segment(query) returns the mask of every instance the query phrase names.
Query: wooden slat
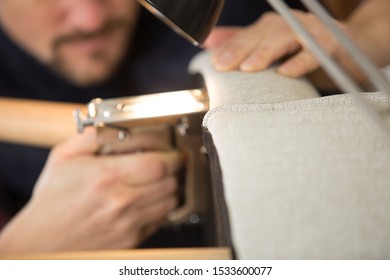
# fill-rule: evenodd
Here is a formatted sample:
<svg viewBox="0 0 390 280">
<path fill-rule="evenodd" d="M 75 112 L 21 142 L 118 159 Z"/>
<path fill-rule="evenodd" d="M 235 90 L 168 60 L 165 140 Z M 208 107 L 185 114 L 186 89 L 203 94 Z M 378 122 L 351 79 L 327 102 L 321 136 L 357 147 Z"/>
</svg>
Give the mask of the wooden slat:
<svg viewBox="0 0 390 280">
<path fill-rule="evenodd" d="M 82 104 L 40 101 L 6 98 L 0 98 L 0 141 L 44 147 L 50 147 L 66 139 L 77 132 L 76 125 L 73 119 L 73 111 L 76 109 L 85 108 L 86 106 Z"/>
<path fill-rule="evenodd" d="M 158 249 L 139 249 L 115 251 L 95 251 L 73 252 L 44 253 L 40 254 L 3 255 L 0 255 L 0 259 L 7 260 L 227 260 L 232 258 L 231 250 L 226 247 L 212 247 L 210 248 L 192 248 Z"/>
</svg>

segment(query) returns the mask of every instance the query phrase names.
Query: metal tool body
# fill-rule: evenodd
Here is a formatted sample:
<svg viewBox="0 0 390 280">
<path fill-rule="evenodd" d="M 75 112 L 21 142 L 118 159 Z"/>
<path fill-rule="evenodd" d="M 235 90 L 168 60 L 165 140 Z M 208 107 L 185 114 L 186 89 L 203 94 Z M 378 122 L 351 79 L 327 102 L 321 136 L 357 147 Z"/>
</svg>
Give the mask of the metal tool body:
<svg viewBox="0 0 390 280">
<path fill-rule="evenodd" d="M 155 150 L 165 150 L 178 149 L 186 154 L 187 160 L 182 191 L 182 203 L 178 209 L 171 213 L 168 219 L 173 224 L 196 224 L 202 221 L 208 211 L 209 187 L 210 181 L 208 160 L 203 147 L 201 126 L 204 114 L 208 111 L 208 98 L 205 90 L 198 89 L 175 92 L 171 92 L 124 98 L 109 99 L 105 100 L 99 99 L 92 100 L 88 105 L 88 114 L 83 114 L 78 110 L 75 115 L 80 132 L 87 126 L 97 126 L 98 141 L 101 146 L 100 154 L 130 153 Z"/>
</svg>

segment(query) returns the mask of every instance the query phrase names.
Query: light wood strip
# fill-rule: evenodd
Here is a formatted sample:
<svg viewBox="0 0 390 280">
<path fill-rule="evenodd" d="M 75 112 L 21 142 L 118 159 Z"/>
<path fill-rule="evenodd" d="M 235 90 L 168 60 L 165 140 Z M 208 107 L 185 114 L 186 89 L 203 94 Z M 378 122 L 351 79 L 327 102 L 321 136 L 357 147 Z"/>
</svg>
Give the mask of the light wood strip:
<svg viewBox="0 0 390 280">
<path fill-rule="evenodd" d="M 30 145 L 50 148 L 54 145 L 61 142 L 70 136 L 77 133 L 77 129 L 73 117 L 73 111 L 76 109 L 85 108 L 86 106 L 82 104 L 28 100 L 7 98 L 0 98 L 0 141 Z"/>
<path fill-rule="evenodd" d="M 232 254 L 230 248 L 224 247 L 212 247 L 208 248 L 196 248 L 152 249 L 139 249 L 115 251 L 95 251 L 73 252 L 66 252 L 34 254 L 8 255 L 0 255 L 0 259 L 7 260 L 225 260 L 232 259 Z"/>
</svg>

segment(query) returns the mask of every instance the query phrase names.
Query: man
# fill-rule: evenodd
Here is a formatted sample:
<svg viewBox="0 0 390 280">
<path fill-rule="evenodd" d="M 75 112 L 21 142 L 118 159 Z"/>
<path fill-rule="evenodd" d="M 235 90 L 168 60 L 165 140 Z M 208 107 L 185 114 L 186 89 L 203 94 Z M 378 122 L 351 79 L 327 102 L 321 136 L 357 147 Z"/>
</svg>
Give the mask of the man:
<svg viewBox="0 0 390 280">
<path fill-rule="evenodd" d="M 174 174 L 180 167 L 180 157 L 177 152 L 153 152 L 127 156 L 93 158 L 97 148 L 93 133 L 89 132 L 57 147 L 52 153 L 44 171 L 37 182 L 33 197 L 2 234 L 0 249 L 4 252 L 67 250 L 103 248 L 121 248 L 134 247 L 156 230 L 167 214 L 175 208 L 177 203 L 175 198 L 176 182 Z M 138 11 L 138 7 L 135 1 L 116 0 L 112 1 L 30 1 L 2 1 L 0 9 L 1 26 L 11 38 L 5 48 L 11 47 L 14 42 L 34 57 L 33 67 L 43 75 L 53 75 L 53 79 L 42 79 L 36 82 L 55 81 L 61 84 L 61 78 L 85 89 L 108 80 L 118 66 L 131 39 L 129 35 L 134 29 Z M 43 91 L 34 92 L 34 87 L 28 92 L 18 92 L 18 88 L 10 84 L 10 88 L 2 88 L 6 96 L 11 90 L 15 97 L 25 97 L 32 96 L 39 98 Z M 13 67 L 18 67 L 19 60 L 13 61 L 5 60 L 9 67 L 5 71 L 5 75 L 20 74 L 5 80 L 18 82 L 21 73 L 12 73 Z M 59 86 L 58 91 L 71 92 Z M 51 71 L 45 71 L 47 66 Z"/>
<path fill-rule="evenodd" d="M 105 98 L 187 88 L 191 86 L 186 72 L 187 62 L 197 50 L 174 34 L 161 32 L 152 20 L 140 15 L 135 1 L 123 0 L 75 0 L 71 1 L 59 0 L 48 1 L 28 0 L 1 0 L 0 5 L 0 56 L 0 87 L 2 96 L 76 102 L 86 102 L 95 97 Z M 175 174 L 184 161 L 178 152 L 149 152 L 125 155 L 95 157 L 96 147 L 93 132 L 89 131 L 83 135 L 77 136 L 58 146 L 53 150 L 34 188 L 34 192 L 30 200 L 32 188 L 46 158 L 47 151 L 1 143 L 1 177 L 6 192 L 22 210 L 8 225 L 0 235 L 0 252 L 29 252 L 63 250 L 126 248 L 137 246 L 159 228 L 167 214 L 176 207 L 175 191 L 176 187 Z M 226 2 L 224 24 L 229 17 L 236 18 L 245 15 L 237 24 L 248 24 L 254 21 L 266 8 L 264 3 L 256 0 L 238 1 L 231 0 Z M 135 35 L 131 36 L 137 17 L 140 17 Z"/>
<path fill-rule="evenodd" d="M 188 62 L 197 50 L 156 20 L 141 12 L 135 0 L 55 0 L 51 1 L 29 0 L 1 0 L 0 8 L 0 95 L 10 97 L 85 103 L 96 97 L 107 98 L 187 88 L 192 87 L 186 70 Z M 184 161 L 178 152 L 151 152 L 123 155 L 95 157 L 96 148 L 93 130 L 73 138 L 53 149 L 41 175 L 37 178 L 47 157 L 47 150 L 4 143 L 0 143 L 0 186 L 13 213 L 22 209 L 0 234 L 0 252 L 7 253 L 65 250 L 128 248 L 138 246 L 161 226 L 167 214 L 177 206 L 175 193 L 177 188 L 175 174 Z M 222 20 L 226 23 L 248 24 L 257 18 L 264 6 L 256 0 L 240 1 L 228 0 Z M 240 18 L 234 22 L 228 18 Z M 34 184 L 34 192 L 30 198 Z"/>
</svg>

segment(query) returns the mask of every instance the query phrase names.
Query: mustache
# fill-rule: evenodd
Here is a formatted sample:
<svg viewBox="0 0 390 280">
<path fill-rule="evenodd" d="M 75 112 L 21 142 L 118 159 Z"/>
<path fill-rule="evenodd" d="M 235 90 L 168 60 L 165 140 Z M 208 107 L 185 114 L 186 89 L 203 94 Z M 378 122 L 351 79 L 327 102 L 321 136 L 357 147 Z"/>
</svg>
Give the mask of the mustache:
<svg viewBox="0 0 390 280">
<path fill-rule="evenodd" d="M 126 27 L 128 22 L 124 19 L 114 19 L 106 22 L 102 27 L 95 31 L 89 32 L 80 31 L 76 31 L 71 34 L 61 36 L 54 40 L 53 45 L 54 50 L 58 49 L 61 45 L 68 43 L 70 43 L 80 41 L 86 41 L 102 36 L 106 35 L 117 29 L 127 28 Z"/>
</svg>

